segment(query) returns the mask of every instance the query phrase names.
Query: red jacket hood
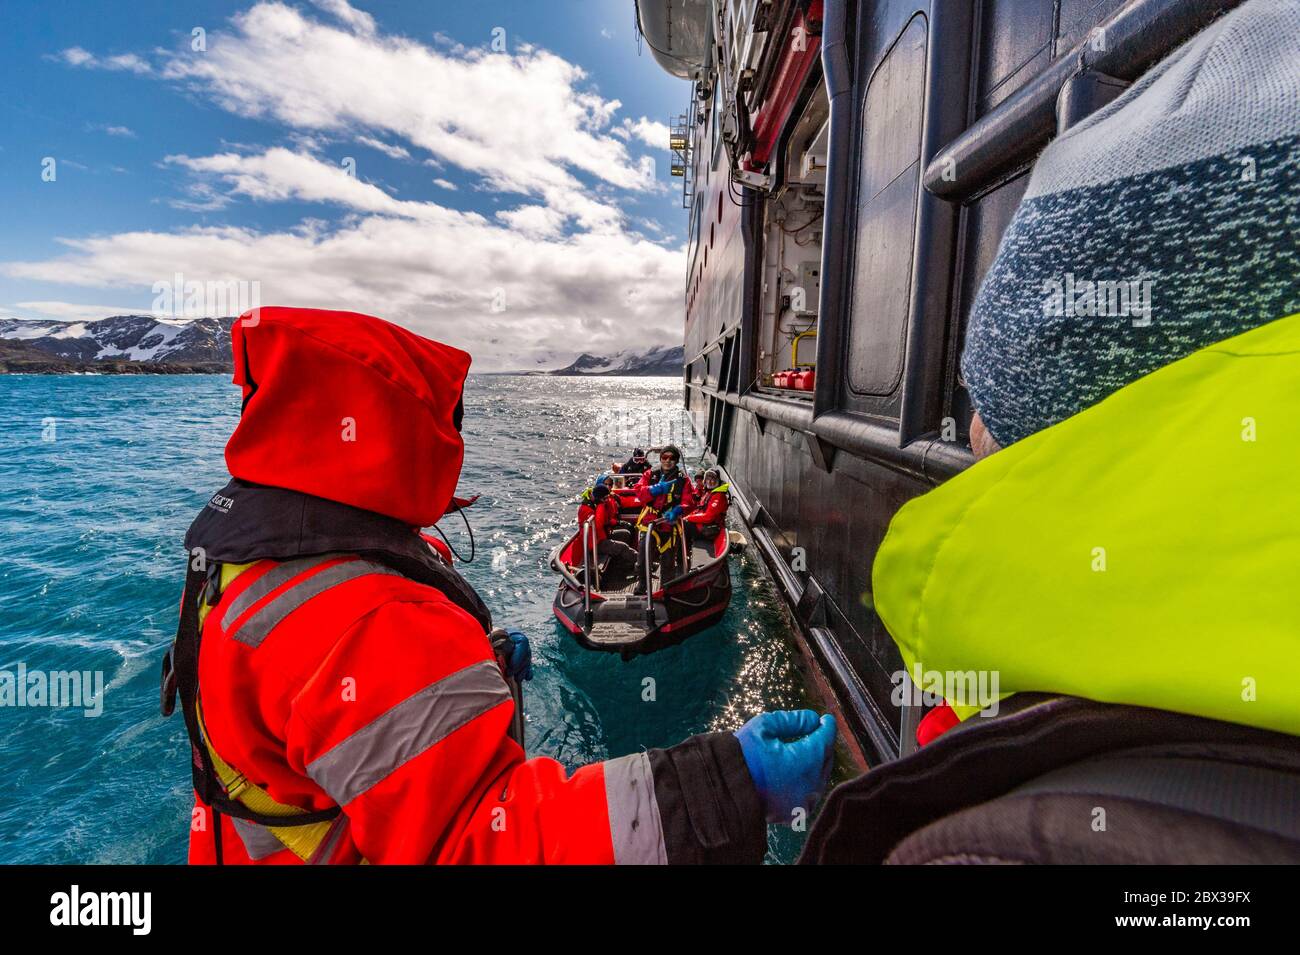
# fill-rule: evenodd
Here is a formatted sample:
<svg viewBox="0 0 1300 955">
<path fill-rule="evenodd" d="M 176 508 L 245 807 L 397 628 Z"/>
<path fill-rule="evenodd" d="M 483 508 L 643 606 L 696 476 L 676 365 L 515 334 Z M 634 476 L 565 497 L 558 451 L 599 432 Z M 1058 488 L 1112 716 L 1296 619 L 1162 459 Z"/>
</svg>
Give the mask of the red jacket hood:
<svg viewBox="0 0 1300 955">
<path fill-rule="evenodd" d="M 459 432 L 463 387 L 471 356 L 382 320 L 359 313 L 298 308 L 266 307 L 244 314 L 233 326 L 234 383 L 243 389 L 243 414 L 225 449 L 230 474 L 246 481 L 294 490 L 397 518 L 414 526 L 428 526 L 444 515 L 456 487 L 463 462 L 463 442 Z"/>
</svg>

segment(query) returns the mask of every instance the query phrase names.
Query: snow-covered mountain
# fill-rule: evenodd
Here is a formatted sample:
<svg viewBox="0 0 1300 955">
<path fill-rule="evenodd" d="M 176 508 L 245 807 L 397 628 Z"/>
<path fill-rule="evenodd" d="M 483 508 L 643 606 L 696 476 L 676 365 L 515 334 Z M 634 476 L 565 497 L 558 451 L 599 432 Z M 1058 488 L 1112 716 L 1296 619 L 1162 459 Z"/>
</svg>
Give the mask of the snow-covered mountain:
<svg viewBox="0 0 1300 955">
<path fill-rule="evenodd" d="M 228 367 L 230 363 L 230 333 L 233 317 L 186 320 L 158 319 L 149 315 L 122 315 L 92 321 L 78 322 L 0 318 L 0 339 L 17 340 L 48 354 L 73 361 L 127 360 L 154 363 L 212 363 Z"/>
<path fill-rule="evenodd" d="M 0 318 L 0 345 L 8 344 L 10 357 L 21 357 L 30 362 L 36 350 L 55 359 L 78 364 L 140 362 L 149 365 L 184 366 L 185 370 L 229 370 L 231 317 L 188 320 L 159 319 L 149 315 L 122 315 L 91 321 L 72 322 L 56 320 Z M 539 373 L 561 376 L 681 376 L 684 360 L 683 346 L 657 346 L 646 349 L 627 349 L 606 357 L 584 353 L 565 368 Z"/>
<path fill-rule="evenodd" d="M 623 350 L 611 356 L 602 357 L 584 353 L 568 366 L 550 372 L 551 375 L 568 376 L 592 375 L 597 376 L 681 376 L 684 363 L 684 346 L 655 346 L 646 350 Z"/>
</svg>

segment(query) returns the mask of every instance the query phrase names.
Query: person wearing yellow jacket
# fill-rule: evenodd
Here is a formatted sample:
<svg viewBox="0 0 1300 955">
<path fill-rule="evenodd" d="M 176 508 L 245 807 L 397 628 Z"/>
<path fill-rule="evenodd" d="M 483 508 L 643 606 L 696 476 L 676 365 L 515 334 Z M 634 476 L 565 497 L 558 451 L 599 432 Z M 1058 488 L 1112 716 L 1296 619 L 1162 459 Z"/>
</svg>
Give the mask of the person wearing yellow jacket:
<svg viewBox="0 0 1300 955">
<path fill-rule="evenodd" d="M 1300 823 L 1282 808 L 1300 796 L 1300 504 L 1300 313 L 1203 349 L 1136 382 L 1074 417 L 1000 451 L 898 511 L 873 567 L 874 604 L 911 672 L 997 671 L 1001 699 L 974 715 L 976 699 L 950 699 L 965 721 L 930 745 L 833 792 L 809 839 L 808 861 L 993 861 L 1300 862 Z M 1097 778 L 1058 782 L 1057 795 L 1074 803 L 1062 812 L 1044 809 L 1040 780 L 1090 762 Z M 985 806 L 977 835 L 953 822 Z M 1052 833 L 1049 847 L 1025 845 L 1035 827 Z M 1108 809 L 1107 830 L 1097 831 L 1097 808 Z M 1127 837 L 1106 839 L 1119 826 Z"/>
<path fill-rule="evenodd" d="M 914 753 L 842 786 L 829 797 L 805 848 L 804 862 L 974 863 L 1017 862 L 1300 862 L 1300 534 L 1300 262 L 1296 242 L 1300 165 L 1300 2 L 1248 3 L 1199 35 L 1045 152 L 974 305 L 962 366 L 976 412 L 970 433 L 978 464 L 898 510 L 873 564 L 871 601 L 913 678 L 937 675 L 957 724 Z M 1153 293 L 1133 291 L 1124 314 L 1102 312 L 1095 280 L 1126 269 L 1158 276 Z M 1244 154 L 1266 164 L 1254 192 L 1219 175 Z M 1125 202 L 1126 225 L 1103 212 L 1118 196 Z M 1182 144 L 1194 154 L 1171 160 L 1167 150 Z M 1078 149 L 1090 134 L 1097 149 Z"/>
</svg>

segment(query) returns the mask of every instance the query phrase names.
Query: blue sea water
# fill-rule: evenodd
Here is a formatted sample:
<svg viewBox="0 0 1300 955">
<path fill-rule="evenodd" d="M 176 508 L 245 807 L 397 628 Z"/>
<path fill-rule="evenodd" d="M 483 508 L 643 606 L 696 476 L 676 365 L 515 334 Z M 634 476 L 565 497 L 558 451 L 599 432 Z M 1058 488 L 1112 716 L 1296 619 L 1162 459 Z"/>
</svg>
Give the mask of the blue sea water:
<svg viewBox="0 0 1300 955">
<path fill-rule="evenodd" d="M 102 712 L 66 707 L 0 707 L 0 863 L 179 863 L 185 860 L 191 793 L 183 722 L 158 715 L 158 662 L 174 633 L 184 562 L 183 533 L 206 499 L 227 480 L 222 451 L 238 415 L 238 392 L 224 376 L 3 376 L 0 387 L 0 671 L 97 671 L 103 674 Z M 700 457 L 680 409 L 682 384 L 676 379 L 593 379 L 471 375 L 466 392 L 466 460 L 459 491 L 484 495 L 470 513 L 478 555 L 461 569 L 484 597 L 499 624 L 522 628 L 532 639 L 537 676 L 525 689 L 528 754 L 551 756 L 569 767 L 674 742 L 699 731 L 734 728 L 759 710 L 809 704 L 784 610 L 755 553 L 733 556 L 735 598 L 722 624 L 674 648 L 631 661 L 583 650 L 555 623 L 550 608 L 555 586 L 546 558 L 573 528 L 575 494 L 633 443 L 684 442 L 691 465 Z M 787 829 L 770 828 L 769 861 L 792 861 L 804 837 Z M 469 542 L 459 518 L 443 520 L 445 535 L 468 557 Z M 643 700 L 646 678 L 654 679 L 654 701 Z"/>
</svg>

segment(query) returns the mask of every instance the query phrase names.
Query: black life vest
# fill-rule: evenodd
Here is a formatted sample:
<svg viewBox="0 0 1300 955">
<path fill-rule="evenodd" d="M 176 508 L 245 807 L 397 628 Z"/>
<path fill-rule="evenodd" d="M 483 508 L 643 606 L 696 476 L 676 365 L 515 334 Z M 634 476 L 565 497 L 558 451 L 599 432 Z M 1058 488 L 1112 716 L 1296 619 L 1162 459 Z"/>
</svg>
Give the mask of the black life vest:
<svg viewBox="0 0 1300 955">
<path fill-rule="evenodd" d="M 656 468 L 646 480 L 647 486 L 669 481 L 672 485 L 662 497 L 662 504 L 657 508 L 653 503 L 643 506 L 636 522 L 636 530 L 653 534 L 657 550 L 661 553 L 666 552 L 675 545 L 678 539 L 678 528 L 676 524 L 666 529 L 659 528 L 656 522 L 662 515 L 675 506 L 681 504 L 687 483 L 684 473 L 678 468 L 674 468 L 670 474 Z"/>
<path fill-rule="evenodd" d="M 829 795 L 800 857 L 800 863 L 851 864 L 969 862 L 1186 864 L 1300 861 L 1300 737 L 1155 709 L 1099 703 L 1079 698 L 1022 693 L 1003 701 L 997 717 L 973 716 L 918 751 L 841 785 Z M 1171 842 L 1170 829 L 1187 835 Z"/>
<path fill-rule="evenodd" d="M 666 472 L 661 469 L 655 469 L 651 474 L 647 482 L 650 486 L 667 481 L 672 483 L 672 486 L 664 496 L 665 503 L 662 508 L 665 510 L 681 503 L 687 482 L 684 473 L 681 469 L 674 467 L 671 472 Z"/>
</svg>

